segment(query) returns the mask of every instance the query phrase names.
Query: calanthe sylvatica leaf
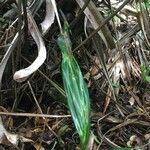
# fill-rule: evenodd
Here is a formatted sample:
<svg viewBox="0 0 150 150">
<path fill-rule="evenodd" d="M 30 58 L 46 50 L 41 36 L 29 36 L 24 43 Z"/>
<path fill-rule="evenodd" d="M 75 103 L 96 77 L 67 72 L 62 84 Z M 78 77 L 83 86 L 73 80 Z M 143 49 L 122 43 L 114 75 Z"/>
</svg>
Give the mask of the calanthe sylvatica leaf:
<svg viewBox="0 0 150 150">
<path fill-rule="evenodd" d="M 81 148 L 82 149 L 86 149 L 87 144 L 89 139 L 90 121 L 90 102 L 89 95 L 86 83 L 85 83 L 79 66 L 72 53 L 71 48 L 72 50 L 72 45 L 69 37 L 68 28 L 67 24 L 65 24 L 63 30 L 61 34 L 58 38 L 57 42 L 62 53 L 62 67 L 63 81 L 66 94 L 67 98 L 67 102 L 73 119 L 75 126 L 80 138 Z"/>
</svg>

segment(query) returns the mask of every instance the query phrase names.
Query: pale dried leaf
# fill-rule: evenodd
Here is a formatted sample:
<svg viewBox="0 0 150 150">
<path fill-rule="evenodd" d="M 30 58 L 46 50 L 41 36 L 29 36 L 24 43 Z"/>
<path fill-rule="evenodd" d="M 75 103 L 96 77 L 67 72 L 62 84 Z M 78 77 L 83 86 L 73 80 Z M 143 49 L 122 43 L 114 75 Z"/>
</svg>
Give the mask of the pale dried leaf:
<svg viewBox="0 0 150 150">
<path fill-rule="evenodd" d="M 129 100 L 130 105 L 133 106 L 135 102 L 135 100 L 132 96 Z"/>
<path fill-rule="evenodd" d="M 43 64 L 46 58 L 46 50 L 45 45 L 38 28 L 34 20 L 30 11 L 29 10 L 27 14 L 28 20 L 28 24 L 29 30 L 31 34 L 37 45 L 38 49 L 38 56 L 32 64 L 28 67 L 24 69 L 22 69 L 16 72 L 15 73 L 13 78 L 18 82 L 22 82 L 24 81 L 33 73 Z"/>
<path fill-rule="evenodd" d="M 18 145 L 19 136 L 16 134 L 12 134 L 7 131 L 4 126 L 2 122 L 2 120 L 0 117 L 0 142 L 2 145 L 3 138 L 6 137 L 8 141 L 14 145 Z"/>
<path fill-rule="evenodd" d="M 0 63 L 0 89 L 1 87 L 1 82 L 3 74 L 5 68 L 9 58 L 12 52 L 16 46 L 18 39 L 18 33 L 17 33 L 11 43 L 10 46 L 4 56 L 1 62 Z"/>
<path fill-rule="evenodd" d="M 46 34 L 49 30 L 51 26 L 54 22 L 55 16 L 54 8 L 51 1 L 50 0 L 46 0 L 46 15 L 44 20 L 41 24 L 42 30 L 42 34 Z"/>
<path fill-rule="evenodd" d="M 62 30 L 61 22 L 60 21 L 57 8 L 56 1 L 55 0 L 51 0 L 51 2 L 53 6 L 56 17 L 60 30 Z"/>
</svg>

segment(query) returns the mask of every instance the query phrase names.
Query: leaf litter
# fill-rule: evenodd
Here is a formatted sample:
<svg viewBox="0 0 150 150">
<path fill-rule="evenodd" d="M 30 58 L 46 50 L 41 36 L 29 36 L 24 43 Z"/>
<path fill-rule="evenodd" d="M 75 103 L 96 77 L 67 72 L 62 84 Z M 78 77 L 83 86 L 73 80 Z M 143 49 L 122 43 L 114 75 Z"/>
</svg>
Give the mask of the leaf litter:
<svg viewBox="0 0 150 150">
<path fill-rule="evenodd" d="M 149 0 L 130 1 L 130 0 L 121 1 L 117 0 L 72 0 L 68 1 L 64 0 L 53 1 L 41 0 L 33 1 L 29 0 L 24 3 L 23 0 L 19 2 L 1 0 L 0 3 L 0 102 L 1 109 L 0 114 L 0 145 L 2 149 L 74 149 L 87 148 L 91 150 L 100 149 L 119 149 L 123 148 L 130 149 L 142 149 L 146 150 L 150 148 L 150 78 L 150 39 L 149 35 L 150 17 L 150 4 Z M 76 63 L 78 67 L 73 67 L 74 72 L 80 72 L 80 79 L 88 88 L 90 104 L 84 105 L 81 97 L 85 94 L 82 89 L 74 88 L 83 86 L 78 81 L 74 82 L 71 73 L 65 74 L 68 70 L 69 60 L 61 66 L 64 54 L 64 48 L 67 43 L 64 40 L 61 46 L 56 42 L 64 32 L 61 25 L 68 21 L 69 36 L 66 37 L 72 46 L 69 49 L 71 56 Z M 14 73 L 20 69 L 29 71 L 28 75 L 23 77 L 22 83 L 18 83 L 13 80 Z M 33 65 L 34 61 L 38 56 L 40 61 Z M 20 4 L 24 9 L 18 9 Z M 72 105 L 74 110 L 70 109 L 72 99 Z M 45 51 L 40 51 L 43 46 Z M 76 79 L 79 74 L 74 74 Z M 81 128 L 87 125 L 87 129 Z M 29 65 L 33 66 L 28 70 Z M 82 109 L 85 111 L 82 116 Z M 28 15 L 30 11 L 31 17 Z"/>
</svg>

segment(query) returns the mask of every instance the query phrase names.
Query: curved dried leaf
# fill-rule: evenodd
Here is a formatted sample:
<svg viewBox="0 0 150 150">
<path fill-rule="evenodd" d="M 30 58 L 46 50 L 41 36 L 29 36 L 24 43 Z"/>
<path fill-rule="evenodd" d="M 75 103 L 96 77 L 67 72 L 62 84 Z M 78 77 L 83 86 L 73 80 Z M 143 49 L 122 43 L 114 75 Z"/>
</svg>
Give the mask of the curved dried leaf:
<svg viewBox="0 0 150 150">
<path fill-rule="evenodd" d="M 13 78 L 18 82 L 22 82 L 24 81 L 33 73 L 43 64 L 46 58 L 46 50 L 43 39 L 42 38 L 38 28 L 29 10 L 27 14 L 28 20 L 28 24 L 29 30 L 37 45 L 38 49 L 38 56 L 32 64 L 28 67 L 24 69 L 22 69 L 16 72 L 15 73 Z"/>
</svg>

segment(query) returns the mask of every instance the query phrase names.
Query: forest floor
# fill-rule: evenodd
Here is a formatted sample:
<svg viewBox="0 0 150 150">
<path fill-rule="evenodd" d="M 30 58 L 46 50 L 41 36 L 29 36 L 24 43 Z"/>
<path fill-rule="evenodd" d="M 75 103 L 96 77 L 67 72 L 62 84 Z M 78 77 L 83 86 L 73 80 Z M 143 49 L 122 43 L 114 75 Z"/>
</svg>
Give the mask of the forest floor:
<svg viewBox="0 0 150 150">
<path fill-rule="evenodd" d="M 123 0 L 125 1 L 115 0 L 56 0 L 56 3 L 60 21 L 59 24 L 56 12 L 53 5 L 48 5 L 47 1 L 39 0 L 34 1 L 28 0 L 26 4 L 25 1 L 5 0 L 0 0 L 0 99 L 0 150 L 10 149 L 33 150 L 76 150 L 80 149 L 80 139 L 70 112 L 68 106 L 63 83 L 63 78 L 61 65 L 62 61 L 62 57 L 61 52 L 57 44 L 57 39 L 60 33 L 60 25 L 67 21 L 69 25 L 70 33 L 70 39 L 72 46 L 72 53 L 78 64 L 88 88 L 90 100 L 90 125 L 88 149 L 91 150 L 127 149 L 132 150 L 150 150 L 150 0 Z M 20 73 L 15 74 L 18 70 L 23 69 L 27 74 L 29 69 L 24 69 L 32 64 L 39 54 L 39 58 L 33 67 L 33 72 L 27 76 L 21 77 Z M 40 47 L 44 45 L 46 49 L 46 59 L 44 59 L 44 52 L 40 52 Z M 44 21 L 48 8 L 51 8 L 48 13 L 49 20 Z M 50 26 L 46 29 L 46 21 Z M 31 12 L 31 19 L 29 13 L 29 9 Z M 38 63 L 39 67 L 35 69 Z"/>
</svg>

